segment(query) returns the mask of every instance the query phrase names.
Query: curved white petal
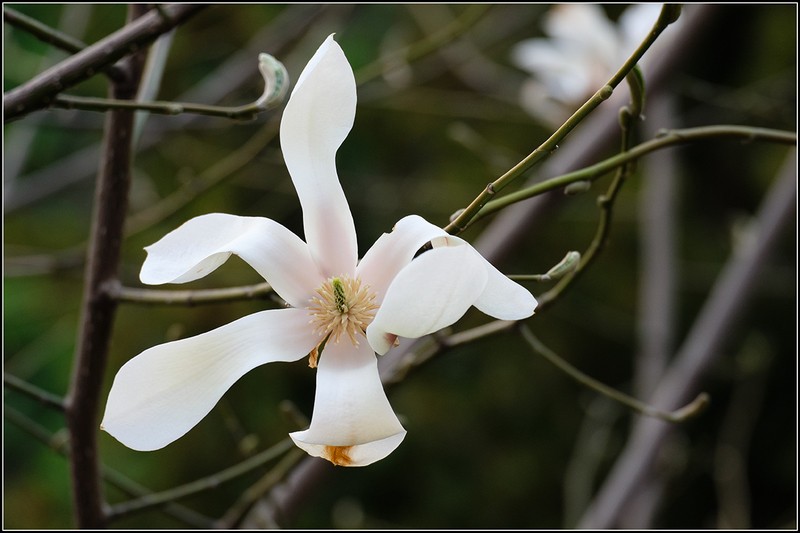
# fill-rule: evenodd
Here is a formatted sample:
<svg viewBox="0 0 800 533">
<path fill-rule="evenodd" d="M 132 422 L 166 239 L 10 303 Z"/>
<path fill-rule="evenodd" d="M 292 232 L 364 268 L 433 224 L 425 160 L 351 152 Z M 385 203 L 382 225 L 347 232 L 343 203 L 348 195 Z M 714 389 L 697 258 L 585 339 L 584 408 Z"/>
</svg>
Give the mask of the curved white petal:
<svg viewBox="0 0 800 533">
<path fill-rule="evenodd" d="M 319 339 L 310 332 L 306 310 L 280 309 L 256 313 L 200 335 L 156 346 L 143 352 L 123 365 L 117 374 L 111 387 L 101 428 L 132 449 L 144 451 L 159 449 L 181 437 L 205 417 L 231 385 L 246 373 L 257 366 L 270 362 L 298 360 L 308 354 Z"/>
<path fill-rule="evenodd" d="M 502 320 L 519 320 L 531 316 L 538 304 L 532 294 L 522 286 L 511 280 L 497 269 L 465 241 L 459 237 L 448 235 L 431 240 L 434 248 L 460 246 L 468 247 L 474 251 L 474 259 L 486 270 L 487 280 L 483 291 L 473 304 L 477 308 L 486 314 Z"/>
<path fill-rule="evenodd" d="M 581 71 L 585 66 L 581 59 L 588 59 L 574 53 L 574 47 L 565 47 L 558 41 L 542 38 L 532 38 L 520 42 L 512 49 L 511 59 L 517 66 L 541 78 L 551 76 L 555 73 Z M 566 63 L 568 62 L 577 60 L 577 63 Z"/>
<path fill-rule="evenodd" d="M 520 320 L 532 316 L 538 304 L 534 296 L 524 287 L 508 278 L 483 258 L 488 276 L 484 291 L 474 303 L 475 307 L 484 313 L 502 320 Z"/>
<path fill-rule="evenodd" d="M 385 457 L 399 445 L 406 433 L 391 407 L 383 389 L 377 369 L 377 358 L 367 343 L 361 343 L 358 347 L 344 341 L 327 345 L 320 357 L 317 369 L 317 383 L 313 415 L 309 429 L 289 434 L 297 445 L 311 455 L 324 458 L 336 464 L 344 466 L 365 466 Z"/>
<path fill-rule="evenodd" d="M 343 52 L 331 34 L 319 48 L 301 74 L 285 108 L 280 128 L 280 140 L 285 161 L 297 191 L 302 206 L 306 241 L 315 260 L 326 277 L 346 275 L 352 276 L 357 260 L 357 247 L 354 223 L 347 201 L 339 181 L 335 165 L 335 154 L 349 132 L 354 121 L 356 105 L 356 88 L 353 72 Z"/>
<path fill-rule="evenodd" d="M 391 233 L 384 233 L 365 254 L 357 267 L 356 274 L 371 290 L 375 295 L 375 303 L 380 304 L 383 300 L 387 288 L 399 271 L 410 263 L 417 251 L 426 243 L 436 237 L 447 235 L 444 230 L 428 222 L 418 215 L 408 215 L 396 223 Z"/>
<path fill-rule="evenodd" d="M 232 253 L 240 256 L 267 280 L 281 297 L 295 307 L 305 306 L 313 291 L 324 279 L 318 270 L 305 243 L 285 227 L 269 219 L 258 217 L 242 217 L 228 214 L 212 213 L 193 218 L 145 249 L 148 255 L 141 269 L 140 280 L 147 284 L 180 283 L 196 280 L 210 273 L 227 260 Z"/>
<path fill-rule="evenodd" d="M 416 338 L 449 326 L 462 317 L 483 292 L 487 281 L 487 270 L 483 264 L 484 260 L 470 245 L 462 245 L 439 247 L 424 253 L 399 272 L 389 287 L 384 300 L 367 330 L 367 339 L 378 354 L 385 354 L 396 336 Z M 441 237 L 441 239 L 458 239 L 453 237 Z"/>
</svg>

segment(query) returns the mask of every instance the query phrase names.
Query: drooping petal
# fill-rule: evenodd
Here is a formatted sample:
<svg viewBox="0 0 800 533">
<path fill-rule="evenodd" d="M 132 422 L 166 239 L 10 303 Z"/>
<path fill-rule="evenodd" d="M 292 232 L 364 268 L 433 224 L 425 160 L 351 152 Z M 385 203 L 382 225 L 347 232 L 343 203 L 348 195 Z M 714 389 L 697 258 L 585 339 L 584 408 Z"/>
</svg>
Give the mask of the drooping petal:
<svg viewBox="0 0 800 533">
<path fill-rule="evenodd" d="M 226 391 L 243 375 L 257 366 L 270 362 L 298 360 L 308 354 L 319 340 L 310 331 L 307 311 L 294 309 L 280 309 L 259 312 L 200 335 L 156 346 L 146 350 L 123 365 L 115 377 L 108 399 L 101 428 L 132 449 L 144 451 L 159 449 L 181 437 L 206 416 Z"/>
<path fill-rule="evenodd" d="M 358 265 L 356 274 L 370 289 L 375 295 L 375 303 L 380 304 L 383 300 L 387 288 L 399 271 L 410 263 L 417 251 L 426 243 L 436 237 L 447 235 L 444 230 L 428 222 L 418 215 L 408 215 L 396 223 L 391 233 L 384 233 L 365 254 Z"/>
<path fill-rule="evenodd" d="M 533 295 L 524 287 L 508 278 L 483 258 L 488 276 L 484 290 L 474 304 L 477 309 L 490 316 L 503 320 L 520 320 L 532 316 L 538 303 Z"/>
<path fill-rule="evenodd" d="M 486 269 L 487 277 L 485 288 L 473 305 L 486 314 L 502 320 L 519 320 L 531 316 L 538 304 L 533 295 L 526 289 L 503 274 L 481 255 L 476 250 L 473 257 Z M 432 239 L 432 245 L 434 249 L 445 247 L 461 246 L 472 247 L 467 242 L 456 236 L 446 235 Z"/>
<path fill-rule="evenodd" d="M 357 246 L 354 222 L 336 171 L 335 154 L 353 125 L 356 106 L 356 88 L 353 72 L 343 52 L 331 34 L 316 52 L 301 74 L 285 108 L 280 128 L 280 140 L 285 161 L 302 205 L 306 241 L 315 260 L 326 277 L 346 275 L 352 276 L 357 260 Z"/>
<path fill-rule="evenodd" d="M 439 247 L 424 253 L 399 272 L 389 287 L 383 302 L 367 330 L 367 339 L 378 354 L 386 354 L 397 336 L 417 338 L 451 325 L 464 315 L 483 292 L 487 281 L 487 271 L 483 263 L 483 259 L 470 245 Z"/>
<path fill-rule="evenodd" d="M 295 307 L 305 306 L 313 291 L 324 279 L 318 270 L 305 243 L 285 227 L 269 219 L 258 217 L 246 217 L 217 213 L 194 217 L 155 243 L 145 248 L 148 254 L 140 273 L 141 282 L 148 284 L 181 283 L 196 280 L 215 270 L 233 254 L 239 255 L 270 283 L 279 295 Z"/>
<path fill-rule="evenodd" d="M 385 457 L 399 445 L 406 433 L 388 402 L 377 370 L 377 359 L 367 342 L 356 346 L 344 341 L 327 345 L 320 357 L 317 369 L 317 385 L 312 420 L 308 429 L 290 434 L 296 445 L 311 455 L 324 458 L 336 464 L 344 466 L 365 466 Z"/>
</svg>

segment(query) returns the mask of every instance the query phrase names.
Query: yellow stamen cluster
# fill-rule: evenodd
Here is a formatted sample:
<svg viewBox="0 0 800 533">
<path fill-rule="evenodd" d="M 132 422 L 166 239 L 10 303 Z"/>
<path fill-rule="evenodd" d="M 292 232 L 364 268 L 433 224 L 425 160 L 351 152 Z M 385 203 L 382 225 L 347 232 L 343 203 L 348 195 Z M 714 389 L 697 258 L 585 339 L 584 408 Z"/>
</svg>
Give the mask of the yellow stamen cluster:
<svg viewBox="0 0 800 533">
<path fill-rule="evenodd" d="M 315 332 L 322 335 L 325 339 L 322 344 L 329 341 L 338 342 L 343 333 L 347 334 L 353 344 L 358 345 L 357 334 L 364 335 L 367 327 L 371 322 L 378 306 L 374 304 L 375 294 L 370 291 L 367 285 L 362 285 L 360 279 L 353 279 L 349 277 L 335 277 L 329 279 L 318 288 L 309 308 L 313 317 L 312 321 L 315 325 Z"/>
</svg>

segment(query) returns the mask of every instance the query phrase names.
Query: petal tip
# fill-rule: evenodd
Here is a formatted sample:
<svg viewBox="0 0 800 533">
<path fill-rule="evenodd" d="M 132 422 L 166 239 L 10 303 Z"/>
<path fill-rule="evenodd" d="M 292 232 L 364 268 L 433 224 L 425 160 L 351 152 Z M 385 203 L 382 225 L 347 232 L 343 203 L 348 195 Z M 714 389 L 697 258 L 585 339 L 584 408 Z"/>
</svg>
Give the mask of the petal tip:
<svg viewBox="0 0 800 533">
<path fill-rule="evenodd" d="M 303 438 L 308 430 L 288 434 L 297 446 L 312 456 L 324 459 L 337 466 L 358 467 L 367 466 L 387 457 L 401 444 L 407 432 L 402 428 L 399 432 L 384 438 L 374 441 L 361 444 L 343 445 L 318 444 L 304 441 Z"/>
</svg>

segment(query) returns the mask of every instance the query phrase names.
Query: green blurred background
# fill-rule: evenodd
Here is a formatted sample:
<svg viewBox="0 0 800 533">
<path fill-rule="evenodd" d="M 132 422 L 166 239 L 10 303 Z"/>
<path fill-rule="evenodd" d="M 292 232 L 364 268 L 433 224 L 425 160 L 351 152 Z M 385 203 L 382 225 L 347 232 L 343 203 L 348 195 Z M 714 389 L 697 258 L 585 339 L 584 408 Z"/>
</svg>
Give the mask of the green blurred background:
<svg viewBox="0 0 800 533">
<path fill-rule="evenodd" d="M 575 383 L 538 356 L 518 336 L 503 335 L 474 342 L 426 363 L 388 393 L 408 432 L 405 442 L 386 459 L 365 469 L 333 469 L 284 527 L 329 528 L 570 528 L 624 445 L 632 416 Z M 356 125 L 338 154 L 338 172 L 356 220 L 361 254 L 403 215 L 417 213 L 440 225 L 553 131 L 522 111 L 516 98 L 525 74 L 509 62 L 510 48 L 520 40 L 542 34 L 541 21 L 548 5 L 493 5 L 464 34 L 472 53 L 453 56 L 437 52 L 360 86 Z M 732 527 L 795 528 L 797 488 L 796 226 L 785 231 L 724 351 L 700 385 L 713 396 L 710 409 L 684 427 L 667 452 L 663 475 L 668 483 L 652 526 L 671 528 L 720 527 L 726 473 L 718 470 L 733 427 L 743 465 L 745 522 Z M 4 126 L 4 371 L 61 396 L 67 391 L 77 332 L 85 255 L 103 114 L 46 109 Z M 322 40 L 333 31 L 358 75 L 375 60 L 437 31 L 475 5 L 211 5 L 175 32 L 158 99 L 239 105 L 255 100 L 264 86 L 256 70 L 257 52 L 269 52 L 284 62 L 293 80 Z M 215 211 L 274 218 L 302 236 L 301 211 L 274 134 L 278 110 L 244 123 L 209 117 L 150 116 L 139 140 L 120 278 L 125 285 L 137 287 L 145 247 L 193 216 Z M 674 125 L 740 124 L 796 131 L 796 5 L 720 5 L 666 86 L 677 108 Z M 754 213 L 789 150 L 782 146 L 714 142 L 670 151 L 677 167 L 677 310 L 673 349 L 679 347 L 731 252 L 737 228 Z M 600 259 L 557 304 L 527 321 L 532 330 L 562 357 L 603 382 L 629 392 L 637 346 L 640 194 L 648 159 L 618 197 L 610 242 Z M 300 363 L 259 367 L 240 380 L 196 429 L 161 451 L 132 452 L 104 433 L 99 437 L 103 462 L 156 492 L 209 475 L 277 442 L 294 429 L 278 409 L 287 398 L 310 416 L 315 374 Z M 68 462 L 6 417 L 4 421 L 4 527 L 24 530 L 72 527 Z M 170 339 L 200 333 L 273 304 L 257 301 L 189 307 L 121 305 L 117 313 L 104 391 L 121 365 L 142 350 Z M 570 198 L 526 235 L 498 266 L 504 273 L 543 273 L 570 249 L 585 250 L 597 225 L 596 198 L 609 183 L 605 177 L 587 194 Z M 126 17 L 124 5 L 5 5 L 90 43 L 121 27 Z M 6 24 L 3 44 L 4 92 L 67 56 Z M 180 502 L 210 517 L 220 517 L 264 469 Z M 3 407 L 63 437 L 62 415 L 6 387 Z M 261 282 L 256 273 L 236 257 L 213 274 L 180 289 L 236 286 Z M 155 509 L 114 522 L 111 527 L 172 528 L 183 525 Z M 70 90 L 70 94 L 105 96 L 105 78 L 99 75 Z M 575 471 L 578 454 L 589 442 L 595 471 Z M 489 320 L 471 311 L 454 329 L 459 330 Z M 157 211 L 178 190 L 188 200 Z M 461 235 L 474 241 L 488 220 Z M 625 5 L 604 8 L 614 20 Z M 109 487 L 110 503 L 125 497 Z M 529 284 L 536 295 L 550 286 Z"/>
</svg>

